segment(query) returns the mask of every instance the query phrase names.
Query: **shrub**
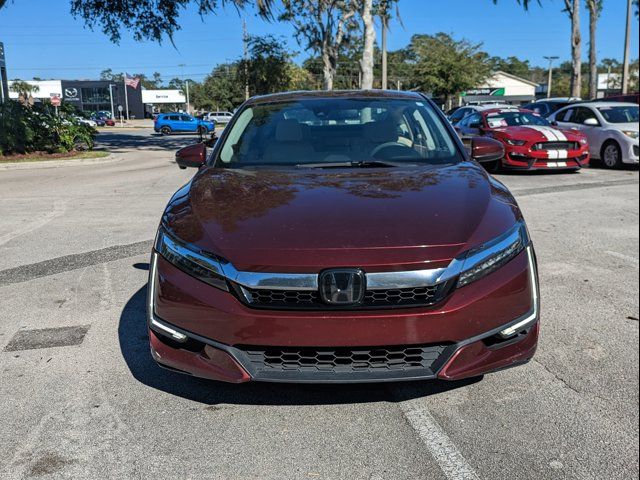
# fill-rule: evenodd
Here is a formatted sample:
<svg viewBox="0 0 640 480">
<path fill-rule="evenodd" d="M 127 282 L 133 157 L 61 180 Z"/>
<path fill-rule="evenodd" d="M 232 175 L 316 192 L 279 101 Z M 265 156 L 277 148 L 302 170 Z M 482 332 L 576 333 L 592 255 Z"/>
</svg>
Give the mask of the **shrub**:
<svg viewBox="0 0 640 480">
<path fill-rule="evenodd" d="M 76 150 L 93 149 L 96 130 L 79 122 L 65 108 L 58 117 L 50 104 L 37 104 L 32 107 L 13 101 L 0 104 L 0 155 L 5 155 L 17 153 L 22 154 L 37 151 L 44 151 L 52 153 L 62 153 Z"/>
</svg>

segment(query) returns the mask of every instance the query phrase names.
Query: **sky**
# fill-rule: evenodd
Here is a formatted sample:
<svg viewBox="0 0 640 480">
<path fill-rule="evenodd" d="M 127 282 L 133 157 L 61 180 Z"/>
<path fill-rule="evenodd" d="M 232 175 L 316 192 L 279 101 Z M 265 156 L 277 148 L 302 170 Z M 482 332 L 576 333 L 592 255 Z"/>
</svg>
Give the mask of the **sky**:
<svg viewBox="0 0 640 480">
<path fill-rule="evenodd" d="M 299 52 L 295 60 L 299 62 L 307 57 L 304 47 L 297 44 L 292 25 L 264 22 L 250 9 L 239 15 L 235 8 L 230 7 L 201 19 L 193 8 L 186 9 L 180 17 L 181 30 L 174 36 L 175 48 L 168 40 L 161 44 L 134 41 L 130 32 L 124 31 L 120 45 L 113 45 L 101 31 L 92 31 L 83 25 L 83 21 L 70 16 L 70 0 L 9 0 L 4 8 L 0 9 L 0 41 L 5 43 L 8 77 L 26 79 L 37 77 L 48 79 L 97 79 L 102 70 L 110 68 L 117 72 L 142 73 L 149 75 L 156 71 L 160 72 L 165 82 L 174 77 L 190 78 L 200 81 L 218 64 L 239 58 L 242 54 L 242 17 L 246 20 L 250 34 L 261 35 L 269 33 L 284 37 L 291 51 Z M 530 61 L 532 65 L 546 65 L 545 55 L 559 55 L 561 61 L 570 60 L 570 20 L 563 10 L 564 0 L 540 0 L 541 5 L 534 3 L 528 12 L 518 6 L 516 0 L 499 0 L 497 6 L 490 0 L 399 0 L 401 23 L 396 19 L 391 22 L 388 42 L 390 51 L 407 46 L 412 35 L 445 32 L 457 37 L 483 43 L 483 49 L 493 56 L 516 56 Z M 605 0 L 603 13 L 599 23 L 597 41 L 599 59 L 610 57 L 622 60 L 624 41 L 626 0 Z M 638 19 L 634 16 L 632 22 L 631 59 L 638 58 Z M 588 12 L 582 11 L 583 58 L 588 59 Z"/>
</svg>

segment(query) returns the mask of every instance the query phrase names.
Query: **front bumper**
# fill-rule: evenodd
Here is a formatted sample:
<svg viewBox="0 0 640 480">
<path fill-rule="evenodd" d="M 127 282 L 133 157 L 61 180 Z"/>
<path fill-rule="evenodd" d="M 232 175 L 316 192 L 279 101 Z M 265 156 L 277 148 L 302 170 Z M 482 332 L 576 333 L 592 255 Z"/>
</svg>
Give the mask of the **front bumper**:
<svg viewBox="0 0 640 480">
<path fill-rule="evenodd" d="M 533 150 L 526 146 L 519 147 L 507 145 L 505 149 L 505 155 L 502 162 L 503 167 L 516 170 L 577 170 L 589 165 L 590 159 L 588 148 L 585 144 L 580 150 Z"/>
<path fill-rule="evenodd" d="M 640 163 L 640 149 L 638 139 L 634 140 L 628 139 L 623 146 L 623 163 L 632 164 L 636 164 Z"/>
<path fill-rule="evenodd" d="M 154 252 L 151 260 L 148 307 L 149 336 L 152 356 L 162 366 L 200 377 L 236 383 L 251 381 L 326 383 L 367 382 L 432 379 L 456 380 L 479 375 L 527 362 L 534 354 L 537 345 L 539 310 L 537 276 L 533 251 L 530 247 L 505 266 L 482 279 L 456 291 L 442 304 L 433 307 L 400 309 L 396 311 L 318 312 L 262 311 L 248 308 L 228 293 L 218 290 L 183 273 Z M 352 370 L 339 367 L 346 349 L 352 360 L 359 355 L 416 355 L 420 349 L 420 362 L 416 368 Z M 330 355 L 337 367 L 325 370 L 327 363 L 318 364 L 318 359 Z M 512 337 L 505 339 L 498 333 L 516 324 Z M 273 349 L 279 351 L 274 362 Z"/>
</svg>

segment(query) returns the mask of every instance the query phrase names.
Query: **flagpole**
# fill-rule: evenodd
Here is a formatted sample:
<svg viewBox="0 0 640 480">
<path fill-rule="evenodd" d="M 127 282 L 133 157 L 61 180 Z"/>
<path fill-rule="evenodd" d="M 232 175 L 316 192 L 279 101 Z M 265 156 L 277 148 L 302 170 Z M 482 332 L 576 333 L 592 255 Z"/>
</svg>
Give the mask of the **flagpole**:
<svg viewBox="0 0 640 480">
<path fill-rule="evenodd" d="M 125 97 L 125 106 L 126 116 L 127 122 L 129 119 L 129 115 L 128 100 L 127 85 L 126 81 L 127 77 L 126 72 L 123 76 L 124 91 Z"/>
</svg>

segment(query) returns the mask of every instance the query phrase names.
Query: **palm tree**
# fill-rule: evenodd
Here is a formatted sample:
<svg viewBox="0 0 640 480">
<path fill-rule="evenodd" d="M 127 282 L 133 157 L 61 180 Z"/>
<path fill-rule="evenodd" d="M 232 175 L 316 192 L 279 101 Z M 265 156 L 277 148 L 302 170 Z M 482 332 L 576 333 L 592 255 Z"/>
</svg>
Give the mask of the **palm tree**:
<svg viewBox="0 0 640 480">
<path fill-rule="evenodd" d="M 596 37 L 597 22 L 598 22 L 603 6 L 603 0 L 586 0 L 589 13 L 589 84 L 589 97 L 593 99 L 597 96 L 597 60 Z"/>
</svg>

